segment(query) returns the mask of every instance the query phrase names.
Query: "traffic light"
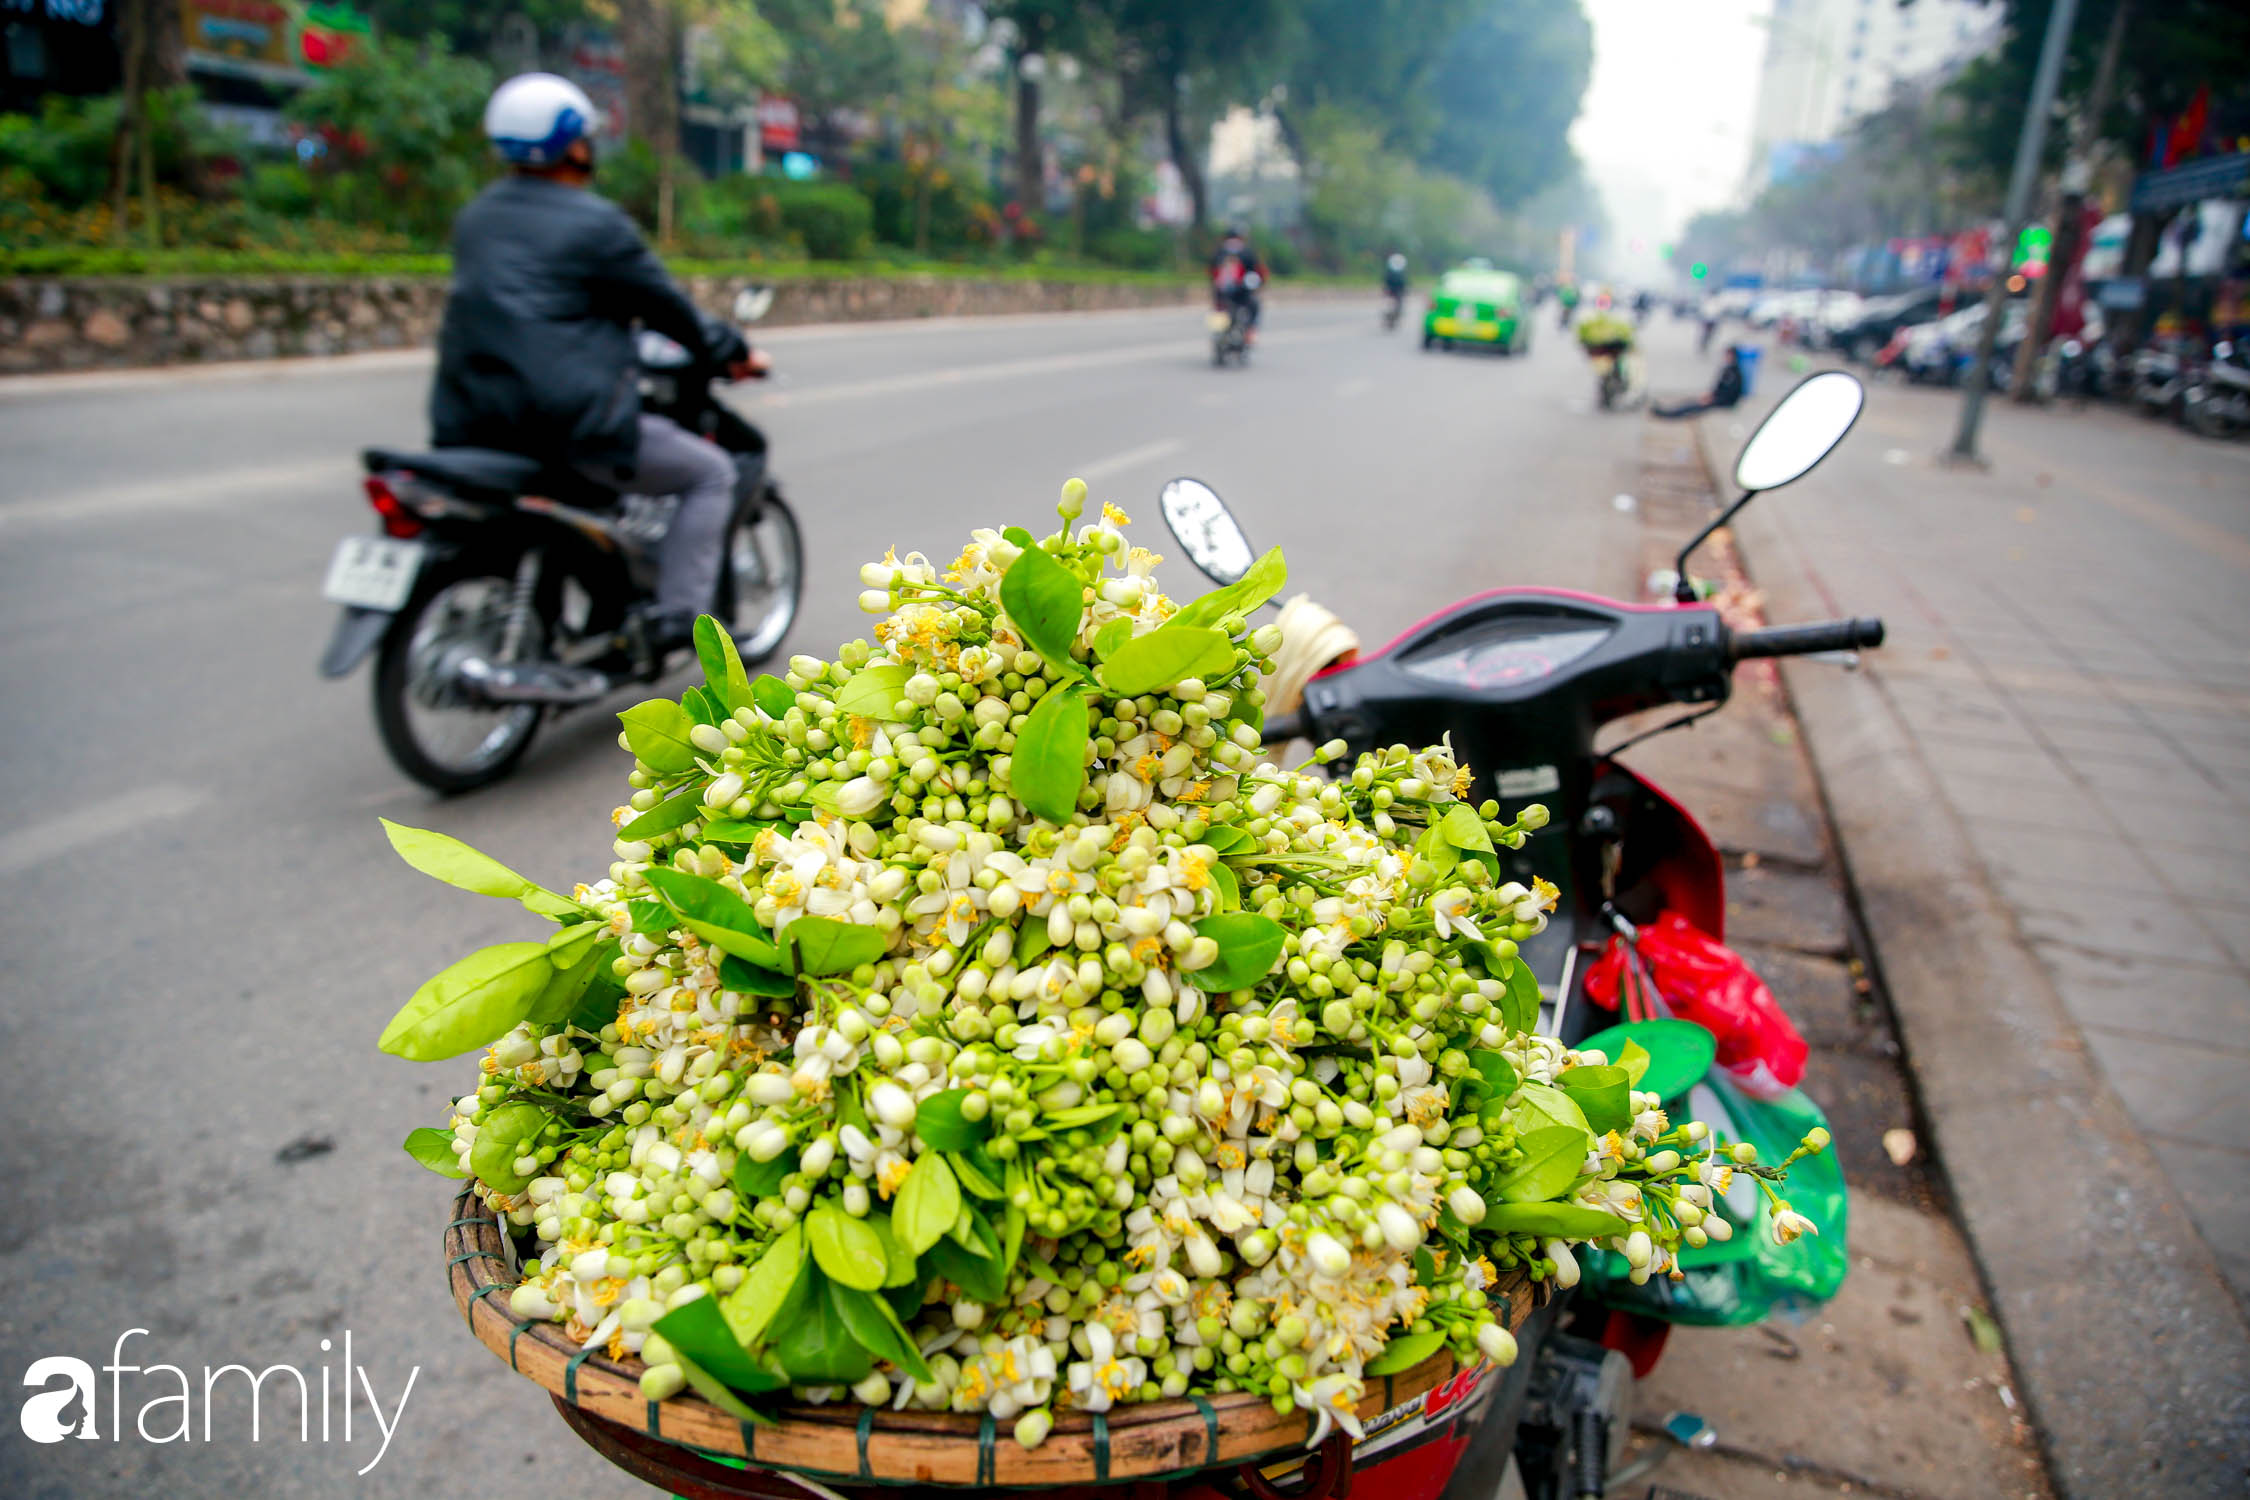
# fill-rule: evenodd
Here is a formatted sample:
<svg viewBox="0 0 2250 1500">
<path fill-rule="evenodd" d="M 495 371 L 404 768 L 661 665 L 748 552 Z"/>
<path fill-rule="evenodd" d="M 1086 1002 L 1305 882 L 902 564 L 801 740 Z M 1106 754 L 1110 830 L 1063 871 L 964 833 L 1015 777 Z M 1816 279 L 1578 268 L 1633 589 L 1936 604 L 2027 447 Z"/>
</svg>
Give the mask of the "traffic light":
<svg viewBox="0 0 2250 1500">
<path fill-rule="evenodd" d="M 1674 258 L 1676 247 L 1670 241 L 1659 244 L 1659 255 L 1662 260 L 1669 262 Z"/>
<path fill-rule="evenodd" d="M 1693 279 L 1700 280 L 1705 279 L 1708 274 L 1708 266 L 1700 260 L 1692 263 L 1690 267 L 1690 274 Z"/>
</svg>

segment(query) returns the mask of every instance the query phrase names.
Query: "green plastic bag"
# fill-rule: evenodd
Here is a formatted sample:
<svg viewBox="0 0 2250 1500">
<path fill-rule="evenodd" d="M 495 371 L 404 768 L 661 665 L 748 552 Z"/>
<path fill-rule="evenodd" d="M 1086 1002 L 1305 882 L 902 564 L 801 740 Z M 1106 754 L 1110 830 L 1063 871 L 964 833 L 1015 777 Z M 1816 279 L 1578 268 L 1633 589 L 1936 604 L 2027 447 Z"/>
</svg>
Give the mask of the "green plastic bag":
<svg viewBox="0 0 2250 1500">
<path fill-rule="evenodd" d="M 1794 1162 L 1780 1191 L 1792 1207 L 1812 1220 L 1818 1231 L 1784 1245 L 1774 1243 L 1765 1197 L 1746 1175 L 1738 1174 L 1729 1194 L 1713 1206 L 1735 1227 L 1732 1239 L 1680 1251 L 1681 1281 L 1659 1274 L 1640 1287 L 1631 1284 L 1626 1258 L 1614 1251 L 1581 1251 L 1583 1288 L 1603 1304 L 1671 1322 L 1704 1325 L 1744 1325 L 1762 1321 L 1771 1310 L 1820 1303 L 1834 1296 L 1848 1271 L 1848 1196 L 1840 1165 L 1832 1149 Z M 1730 1140 L 1755 1143 L 1762 1161 L 1784 1161 L 1809 1131 L 1827 1123 L 1819 1108 L 1798 1089 L 1768 1101 L 1748 1096 L 1714 1071 L 1689 1088 L 1684 1102 L 1674 1100 L 1673 1117 L 1700 1119 Z"/>
</svg>

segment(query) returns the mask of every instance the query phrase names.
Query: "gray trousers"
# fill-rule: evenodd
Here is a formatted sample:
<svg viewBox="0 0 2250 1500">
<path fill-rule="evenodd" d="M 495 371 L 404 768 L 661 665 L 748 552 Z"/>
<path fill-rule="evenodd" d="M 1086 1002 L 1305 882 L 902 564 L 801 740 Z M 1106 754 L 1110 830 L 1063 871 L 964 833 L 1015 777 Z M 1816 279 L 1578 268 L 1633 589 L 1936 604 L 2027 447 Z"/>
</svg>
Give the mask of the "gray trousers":
<svg viewBox="0 0 2250 1500">
<path fill-rule="evenodd" d="M 733 458 L 722 448 L 665 418 L 643 413 L 639 418 L 639 456 L 634 472 L 623 485 L 633 493 L 651 496 L 679 495 L 681 501 L 657 552 L 659 572 L 656 606 L 661 614 L 691 616 L 713 610 L 727 526 L 733 512 L 736 470 Z M 602 483 L 620 483 L 616 474 L 589 470 Z"/>
</svg>

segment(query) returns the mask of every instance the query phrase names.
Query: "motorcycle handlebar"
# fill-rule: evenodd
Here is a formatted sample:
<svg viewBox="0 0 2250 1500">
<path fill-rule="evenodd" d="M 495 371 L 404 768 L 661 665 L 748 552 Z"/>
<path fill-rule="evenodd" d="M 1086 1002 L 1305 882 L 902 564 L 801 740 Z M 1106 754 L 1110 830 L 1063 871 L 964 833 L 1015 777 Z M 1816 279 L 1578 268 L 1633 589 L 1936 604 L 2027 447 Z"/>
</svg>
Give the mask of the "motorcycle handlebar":
<svg viewBox="0 0 2250 1500">
<path fill-rule="evenodd" d="M 1871 617 L 1804 625 L 1773 627 L 1735 632 L 1730 647 L 1735 660 L 1841 651 L 1880 646 L 1885 638 L 1885 627 L 1881 619 Z"/>
<path fill-rule="evenodd" d="M 1309 737 L 1310 730 L 1304 715 L 1300 712 L 1270 715 L 1265 721 L 1261 734 L 1262 741 L 1269 745 L 1285 744 L 1290 740 Z"/>
</svg>

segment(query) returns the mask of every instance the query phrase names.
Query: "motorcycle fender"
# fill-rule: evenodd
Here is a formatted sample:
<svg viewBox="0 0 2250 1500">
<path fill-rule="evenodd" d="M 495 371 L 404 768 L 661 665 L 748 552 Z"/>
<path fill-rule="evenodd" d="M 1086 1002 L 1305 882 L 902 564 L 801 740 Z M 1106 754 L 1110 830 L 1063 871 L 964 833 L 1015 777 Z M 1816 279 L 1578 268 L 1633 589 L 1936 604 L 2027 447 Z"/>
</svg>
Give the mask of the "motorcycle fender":
<svg viewBox="0 0 2250 1500">
<path fill-rule="evenodd" d="M 328 678 L 339 678 L 349 673 L 376 648 L 395 617 L 393 612 L 346 605 L 318 665 L 321 675 Z"/>
</svg>

